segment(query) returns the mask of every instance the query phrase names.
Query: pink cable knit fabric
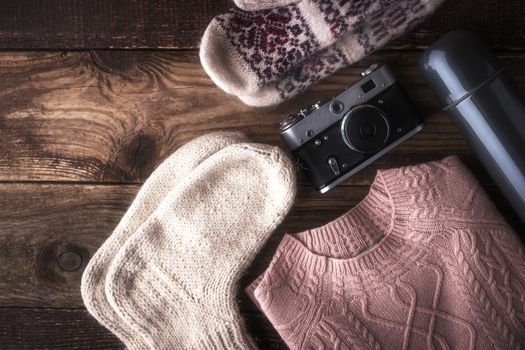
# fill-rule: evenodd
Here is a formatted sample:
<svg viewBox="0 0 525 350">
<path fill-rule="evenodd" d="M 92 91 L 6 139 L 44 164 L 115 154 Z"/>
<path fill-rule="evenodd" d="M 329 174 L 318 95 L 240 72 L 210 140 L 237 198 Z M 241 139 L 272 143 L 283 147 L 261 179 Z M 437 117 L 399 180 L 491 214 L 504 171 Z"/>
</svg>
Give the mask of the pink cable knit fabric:
<svg viewBox="0 0 525 350">
<path fill-rule="evenodd" d="M 440 161 L 379 172 L 366 198 L 346 214 L 325 226 L 294 235 L 285 235 L 267 271 L 248 287 L 247 291 L 265 314 L 291 349 L 518 349 L 525 344 L 525 254 L 520 240 L 497 211 L 473 176 L 455 156 Z"/>
</svg>

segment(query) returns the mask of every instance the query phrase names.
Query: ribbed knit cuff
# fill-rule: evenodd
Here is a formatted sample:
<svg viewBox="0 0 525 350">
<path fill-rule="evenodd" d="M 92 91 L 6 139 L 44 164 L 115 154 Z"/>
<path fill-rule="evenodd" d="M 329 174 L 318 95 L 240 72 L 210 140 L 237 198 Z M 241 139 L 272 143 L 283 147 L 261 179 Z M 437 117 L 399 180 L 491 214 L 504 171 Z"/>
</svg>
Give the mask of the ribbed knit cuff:
<svg viewBox="0 0 525 350">
<path fill-rule="evenodd" d="M 249 337 L 246 329 L 240 329 L 235 325 L 229 326 L 226 321 L 224 324 L 214 329 L 207 334 L 206 337 L 202 337 L 201 343 L 196 347 L 199 349 L 207 349 L 211 350 L 222 349 L 255 350 L 258 348 L 250 337 Z M 236 320 L 236 322 L 244 322 L 241 320 Z"/>
</svg>

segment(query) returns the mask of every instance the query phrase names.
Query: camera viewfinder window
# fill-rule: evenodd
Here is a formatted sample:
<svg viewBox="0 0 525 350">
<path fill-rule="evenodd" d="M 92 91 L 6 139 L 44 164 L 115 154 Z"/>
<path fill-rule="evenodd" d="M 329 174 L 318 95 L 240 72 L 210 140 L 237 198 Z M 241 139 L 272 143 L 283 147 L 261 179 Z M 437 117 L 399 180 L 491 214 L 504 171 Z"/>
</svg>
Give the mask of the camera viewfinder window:
<svg viewBox="0 0 525 350">
<path fill-rule="evenodd" d="M 361 88 L 365 94 L 369 92 L 376 87 L 376 85 L 373 80 L 369 80 L 368 82 L 364 83 L 361 87 Z"/>
</svg>

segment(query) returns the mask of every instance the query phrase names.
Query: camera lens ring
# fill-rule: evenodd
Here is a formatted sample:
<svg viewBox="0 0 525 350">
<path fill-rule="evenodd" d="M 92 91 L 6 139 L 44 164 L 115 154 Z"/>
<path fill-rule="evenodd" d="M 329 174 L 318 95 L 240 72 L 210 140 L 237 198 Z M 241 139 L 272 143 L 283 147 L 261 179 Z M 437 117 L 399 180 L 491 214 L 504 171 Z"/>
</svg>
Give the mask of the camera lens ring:
<svg viewBox="0 0 525 350">
<path fill-rule="evenodd" d="M 373 153 L 378 151 L 384 146 L 390 135 L 390 124 L 384 112 L 379 108 L 373 105 L 363 104 L 355 107 L 345 114 L 342 120 L 340 130 L 343 140 L 348 147 L 357 152 L 366 154 L 369 153 Z M 372 149 L 362 149 L 353 142 L 351 140 L 348 134 L 348 126 L 352 119 L 359 115 L 359 113 L 364 111 L 372 112 L 374 117 L 379 121 L 384 122 L 384 125 L 380 125 L 383 129 L 384 137 L 378 140 L 381 144 Z M 375 136 L 377 131 L 377 126 L 368 121 L 367 124 L 373 125 L 373 136 Z M 360 132 L 363 137 L 369 136 L 367 135 L 363 135 L 363 124 L 360 128 Z"/>
</svg>

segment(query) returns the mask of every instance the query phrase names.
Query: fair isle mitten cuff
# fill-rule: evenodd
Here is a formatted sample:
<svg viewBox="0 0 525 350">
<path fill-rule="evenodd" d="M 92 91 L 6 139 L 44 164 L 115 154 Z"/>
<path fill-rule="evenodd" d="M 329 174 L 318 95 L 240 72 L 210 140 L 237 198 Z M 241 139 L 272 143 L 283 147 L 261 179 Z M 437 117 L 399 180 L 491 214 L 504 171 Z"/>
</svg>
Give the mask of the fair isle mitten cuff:
<svg viewBox="0 0 525 350">
<path fill-rule="evenodd" d="M 421 23 L 439 7 L 444 0 L 401 0 L 388 8 L 365 24 L 339 38 L 335 43 L 310 57 L 300 65 L 290 70 L 277 81 L 267 84 L 253 94 L 237 95 L 245 104 L 256 107 L 264 107 L 278 104 L 299 94 L 315 83 L 340 69 L 348 66 L 360 60 L 369 54 L 381 48 L 393 40 L 409 31 Z"/>
<path fill-rule="evenodd" d="M 201 62 L 206 72 L 219 87 L 228 93 L 236 95 L 251 95 L 258 92 L 262 86 L 276 81 L 293 68 L 315 53 L 331 45 L 342 35 L 369 20 L 381 15 L 384 9 L 398 2 L 399 0 L 354 1 L 338 0 L 303 0 L 297 3 L 266 10 L 248 12 L 235 8 L 222 15 L 215 17 L 206 30 L 201 42 L 200 55 Z"/>
<path fill-rule="evenodd" d="M 151 215 L 171 190 L 187 177 L 192 170 L 211 155 L 229 145 L 247 141 L 246 136 L 238 132 L 215 132 L 196 138 L 181 147 L 160 164 L 144 184 L 126 213 L 111 235 L 92 257 L 82 276 L 81 291 L 84 303 L 88 311 L 104 326 L 111 331 L 124 342 L 129 349 L 143 349 L 147 347 L 140 335 L 131 331 L 130 327 L 115 312 L 108 301 L 104 289 L 107 272 L 111 262 L 117 252 L 131 236 Z"/>
<path fill-rule="evenodd" d="M 236 6 L 245 11 L 256 11 L 261 10 L 270 9 L 291 4 L 301 0 L 233 0 Z"/>
<path fill-rule="evenodd" d="M 162 204 L 147 221 L 121 248 L 113 260 L 106 279 L 106 293 L 113 308 L 146 342 L 150 349 L 255 349 L 254 344 L 247 332 L 236 302 L 237 284 L 240 276 L 291 208 L 295 194 L 295 175 L 292 163 L 280 148 L 265 145 L 247 143 L 229 146 L 211 156 L 183 180 L 180 185 L 170 192 Z"/>
</svg>

